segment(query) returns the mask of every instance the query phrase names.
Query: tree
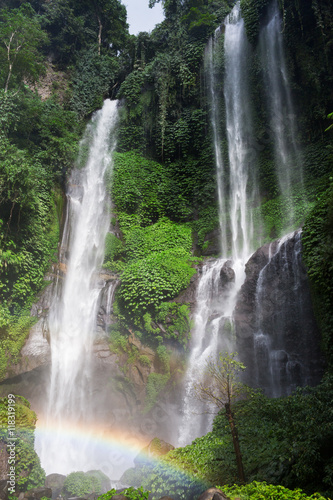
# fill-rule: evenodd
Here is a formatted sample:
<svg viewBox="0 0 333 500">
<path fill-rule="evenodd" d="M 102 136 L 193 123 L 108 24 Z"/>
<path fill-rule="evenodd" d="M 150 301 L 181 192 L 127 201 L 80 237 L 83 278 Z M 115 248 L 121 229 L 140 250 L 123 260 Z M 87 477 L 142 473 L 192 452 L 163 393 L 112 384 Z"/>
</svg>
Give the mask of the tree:
<svg viewBox="0 0 333 500">
<path fill-rule="evenodd" d="M 245 483 L 245 477 L 237 430 L 232 409 L 232 404 L 235 398 L 238 397 L 246 391 L 246 387 L 238 381 L 238 373 L 246 369 L 244 364 L 236 360 L 237 353 L 222 352 L 219 356 L 219 361 L 216 362 L 211 359 L 206 362 L 206 377 L 209 384 L 201 383 L 196 387 L 196 397 L 203 402 L 208 403 L 212 403 L 220 410 L 224 410 L 230 427 L 236 459 L 239 479 L 241 483 Z"/>
<path fill-rule="evenodd" d="M 22 4 L 20 8 L 10 10 L 6 8 L 0 10 L 0 61 L 3 68 L 7 67 L 5 74 L 3 74 L 5 92 L 7 92 L 12 79 L 15 75 L 20 83 L 23 79 L 36 80 L 43 69 L 41 64 L 42 60 L 42 56 L 38 49 L 47 42 L 47 35 L 41 28 L 39 16 L 36 15 L 30 4 Z"/>
</svg>

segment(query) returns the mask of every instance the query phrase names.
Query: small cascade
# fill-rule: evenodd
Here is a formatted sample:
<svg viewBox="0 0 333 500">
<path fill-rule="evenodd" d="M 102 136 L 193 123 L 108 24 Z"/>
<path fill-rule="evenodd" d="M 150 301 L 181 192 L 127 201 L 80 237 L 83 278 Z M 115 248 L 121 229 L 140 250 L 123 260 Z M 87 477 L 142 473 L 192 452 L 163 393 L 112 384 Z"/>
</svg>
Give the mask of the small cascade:
<svg viewBox="0 0 333 500">
<path fill-rule="evenodd" d="M 91 397 L 91 355 L 99 303 L 99 298 L 102 286 L 97 273 L 104 259 L 104 244 L 109 225 L 108 198 L 104 183 L 105 170 L 110 167 L 112 150 L 115 146 L 114 134 L 117 117 L 117 102 L 107 100 L 101 110 L 96 113 L 87 128 L 81 147 L 81 155 L 86 157 L 84 169 L 74 169 L 68 184 L 66 220 L 60 254 L 64 277 L 59 276 L 49 317 L 49 327 L 52 363 L 50 386 L 43 434 L 37 434 L 36 447 L 46 472 L 67 473 L 72 470 L 85 470 L 93 468 L 92 457 L 89 451 L 89 433 L 85 433 L 85 438 L 77 441 L 67 434 L 69 428 L 83 429 L 93 424 L 93 407 Z M 112 292 L 110 290 L 109 309 L 111 309 Z"/>
<path fill-rule="evenodd" d="M 260 55 L 262 63 L 267 94 L 266 98 L 274 144 L 276 170 L 281 194 L 290 197 L 291 193 L 291 186 L 297 183 L 303 184 L 302 161 L 296 138 L 296 124 L 286 64 L 284 53 L 282 33 L 282 21 L 276 0 L 274 0 L 269 11 L 269 21 L 266 26 L 261 29 L 259 40 Z M 295 207 L 291 201 L 289 209 L 289 223 L 293 223 Z"/>
<path fill-rule="evenodd" d="M 319 349 L 315 344 L 313 322 L 309 316 L 309 311 L 304 309 L 311 304 L 308 287 L 303 286 L 306 279 L 306 274 L 301 261 L 301 231 L 297 231 L 280 239 L 277 244 L 270 244 L 268 262 L 259 273 L 255 297 L 255 317 L 257 322 L 253 338 L 254 347 L 255 381 L 257 386 L 263 388 L 268 396 L 276 397 L 290 394 L 298 386 L 311 385 L 315 371 L 312 366 L 316 359 L 321 357 L 313 354 Z"/>
<path fill-rule="evenodd" d="M 116 290 L 119 284 L 119 280 L 113 280 L 108 282 L 107 287 L 106 297 L 105 310 L 105 327 L 107 331 L 107 328 L 110 324 L 110 316 L 112 312 L 112 308 L 114 300 Z"/>
<path fill-rule="evenodd" d="M 115 291 L 118 284 L 118 282 L 117 281 L 113 281 L 109 283 L 108 288 L 107 294 L 106 311 L 106 315 L 109 316 L 110 316 L 112 310 L 112 306 L 114 298 Z"/>
<path fill-rule="evenodd" d="M 178 446 L 184 446 L 190 443 L 194 438 L 204 434 L 212 423 L 214 410 L 202 405 L 195 397 L 197 383 L 201 382 L 207 361 L 211 358 L 215 358 L 217 353 L 222 350 L 232 350 L 232 323 L 230 322 L 233 308 L 234 296 L 230 291 L 235 289 L 234 284 L 235 275 L 230 266 L 231 262 L 224 259 L 208 262 L 203 266 L 197 292 L 197 305 L 194 320 L 195 326 L 192 336 L 193 340 L 190 347 L 190 355 L 185 380 L 185 390 L 183 406 L 183 415 L 179 431 Z"/>
</svg>

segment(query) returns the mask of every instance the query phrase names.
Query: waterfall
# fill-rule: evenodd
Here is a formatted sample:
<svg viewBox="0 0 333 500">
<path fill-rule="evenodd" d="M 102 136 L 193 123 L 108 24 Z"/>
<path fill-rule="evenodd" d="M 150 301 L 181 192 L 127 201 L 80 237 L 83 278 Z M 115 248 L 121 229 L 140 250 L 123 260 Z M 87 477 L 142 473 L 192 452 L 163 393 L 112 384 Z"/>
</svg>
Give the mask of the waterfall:
<svg viewBox="0 0 333 500">
<path fill-rule="evenodd" d="M 194 318 L 195 327 L 192 336 L 193 340 L 190 347 L 190 355 L 184 384 L 183 415 L 179 430 L 178 446 L 183 446 L 190 443 L 196 437 L 205 434 L 212 423 L 214 409 L 203 405 L 196 398 L 196 386 L 202 381 L 206 363 L 211 358 L 215 358 L 220 349 L 231 350 L 233 345 L 232 336 L 232 326 L 230 322 L 233 307 L 234 297 L 230 289 L 234 290 L 233 281 L 234 274 L 230 267 L 230 261 L 219 259 L 203 266 L 196 297 L 196 312 Z M 232 278 L 228 282 L 221 280 L 221 268 L 230 273 Z"/>
<path fill-rule="evenodd" d="M 219 217 L 221 232 L 221 247 L 222 257 L 213 263 L 208 263 L 203 267 L 197 292 L 196 312 L 194 318 L 195 325 L 184 383 L 184 394 L 182 412 L 182 419 L 179 432 L 178 444 L 182 446 L 208 431 L 212 421 L 212 416 L 207 417 L 207 412 L 212 414 L 214 410 L 198 402 L 195 397 L 196 387 L 204 378 L 205 365 L 210 357 L 217 358 L 219 351 L 233 351 L 235 343 L 233 336 L 233 315 L 237 294 L 245 280 L 245 264 L 251 253 L 253 230 L 253 222 L 251 212 L 256 194 L 256 176 L 253 159 L 253 151 L 250 145 L 253 128 L 249 103 L 248 74 L 248 60 L 249 46 L 245 33 L 244 22 L 240 15 L 239 2 L 225 21 L 224 49 L 225 63 L 224 99 L 226 110 L 226 132 L 228 144 L 228 165 L 223 162 L 221 134 L 220 99 L 214 61 L 220 46 L 218 42 L 219 29 L 208 43 L 205 53 L 205 63 L 212 130 L 213 134 L 219 206 Z M 225 214 L 229 211 L 229 217 Z"/>
<path fill-rule="evenodd" d="M 308 287 L 304 286 L 306 279 L 306 273 L 301 261 L 301 232 L 300 230 L 280 238 L 277 244 L 270 244 L 268 262 L 261 270 L 258 277 L 255 299 L 255 308 L 256 326 L 253 338 L 254 348 L 255 384 L 264 389 L 268 396 L 275 397 L 288 395 L 298 386 L 311 385 L 316 377 L 319 370 L 316 364 L 320 358 L 314 332 L 315 330 L 311 316 L 311 301 Z"/>
<path fill-rule="evenodd" d="M 266 102 L 269 114 L 271 132 L 274 143 L 275 162 L 280 194 L 290 197 L 292 193 L 291 187 L 298 183 L 303 187 L 302 161 L 296 138 L 296 125 L 284 52 L 282 34 L 282 22 L 278 7 L 277 1 L 274 0 L 269 11 L 269 21 L 266 26 L 261 29 L 259 37 L 259 51 L 263 69 L 265 85 L 267 90 Z M 295 214 L 295 206 L 291 199 L 288 208 L 290 225 L 293 225 Z"/>
<path fill-rule="evenodd" d="M 78 442 L 67 435 L 68 426 L 79 428 L 92 422 L 93 412 L 91 401 L 91 355 L 101 286 L 97 274 L 104 258 L 104 243 L 109 224 L 108 199 L 104 183 L 105 170 L 110 167 L 112 150 L 115 146 L 114 134 L 117 117 L 117 105 L 115 101 L 106 100 L 102 109 L 96 113 L 87 128 L 80 147 L 81 158 L 86 159 L 84 168 L 73 171 L 68 184 L 67 199 L 67 213 L 60 255 L 66 262 L 62 264 L 66 269 L 64 279 L 59 276 L 49 317 L 49 323 L 52 363 L 46 423 L 47 432 L 37 443 L 42 465 L 48 473 L 53 472 L 67 473 L 72 470 L 86 470 L 89 465 L 88 453 L 89 437 Z"/>
<path fill-rule="evenodd" d="M 250 96 L 248 80 L 248 65 L 250 49 L 246 36 L 244 23 L 240 13 L 239 1 L 233 9 L 231 13 L 225 20 L 225 36 L 224 40 L 225 70 L 224 92 L 226 111 L 226 126 L 228 145 L 229 167 L 229 202 L 231 249 L 231 254 L 234 261 L 240 260 L 244 265 L 251 252 L 251 242 L 253 235 L 253 223 L 251 209 L 256 198 L 256 172 L 253 160 L 254 151 L 251 145 L 252 138 L 254 134 L 253 129 L 250 102 Z"/>
<path fill-rule="evenodd" d="M 208 83 L 207 86 L 210 109 L 210 117 L 213 135 L 213 142 L 216 170 L 217 188 L 219 212 L 219 223 L 221 235 L 221 245 L 222 255 L 227 255 L 228 250 L 227 243 L 227 236 L 226 227 L 227 229 L 226 216 L 227 212 L 226 205 L 226 182 L 221 147 L 222 140 L 221 138 L 219 104 L 220 97 L 218 87 L 218 76 L 216 73 L 216 60 L 219 48 L 219 39 L 222 32 L 219 27 L 209 40 L 205 49 L 204 65 Z"/>
</svg>

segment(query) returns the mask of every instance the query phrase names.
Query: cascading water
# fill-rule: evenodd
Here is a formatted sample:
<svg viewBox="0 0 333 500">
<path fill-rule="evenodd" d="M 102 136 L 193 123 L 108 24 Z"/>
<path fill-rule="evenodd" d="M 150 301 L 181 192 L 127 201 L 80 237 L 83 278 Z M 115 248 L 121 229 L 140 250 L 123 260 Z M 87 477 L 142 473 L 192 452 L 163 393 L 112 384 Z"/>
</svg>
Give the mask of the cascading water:
<svg viewBox="0 0 333 500">
<path fill-rule="evenodd" d="M 232 260 L 236 262 L 240 261 L 239 267 L 244 270 L 245 263 L 251 252 L 251 242 L 253 235 L 253 225 L 251 209 L 257 196 L 256 189 L 256 171 L 254 161 L 254 152 L 250 142 L 254 134 L 253 129 L 249 95 L 248 74 L 248 65 L 250 49 L 246 36 L 244 22 L 241 16 L 239 3 L 237 3 L 225 22 L 224 52 L 225 56 L 225 71 L 224 92 L 226 111 L 226 124 L 229 160 L 229 202 L 231 249 Z"/>
<path fill-rule="evenodd" d="M 261 29 L 259 37 L 259 45 L 265 83 L 267 91 L 266 101 L 270 119 L 270 124 L 274 146 L 276 170 L 281 195 L 290 197 L 292 193 L 291 186 L 297 184 L 300 188 L 303 184 L 302 161 L 296 138 L 296 125 L 284 52 L 282 34 L 282 21 L 276 0 L 274 0 L 269 11 L 269 23 Z M 291 225 L 293 225 L 295 208 L 291 198 L 288 207 L 288 217 Z"/>
<path fill-rule="evenodd" d="M 221 138 L 219 104 L 220 97 L 218 87 L 218 77 L 216 73 L 216 60 L 219 48 L 219 41 L 221 32 L 220 27 L 209 40 L 205 49 L 205 55 L 204 59 L 205 67 L 205 73 L 207 76 L 207 85 L 210 109 L 210 116 L 213 135 L 213 142 L 216 170 L 217 188 L 219 212 L 219 223 L 221 235 L 220 239 L 222 248 L 222 255 L 227 255 L 228 251 L 226 230 L 227 226 L 226 217 L 227 212 L 226 205 L 226 182 L 221 148 L 222 140 Z"/>
<path fill-rule="evenodd" d="M 194 319 L 195 327 L 192 335 L 193 339 L 185 381 L 185 392 L 183 402 L 183 416 L 179 429 L 178 446 L 183 446 L 190 443 L 194 438 L 204 434 L 212 422 L 212 415 L 207 417 L 207 413 L 213 414 L 214 410 L 203 404 L 196 399 L 196 387 L 203 379 L 206 363 L 211 357 L 215 358 L 220 349 L 231 351 L 233 343 L 232 336 L 232 326 L 230 322 L 234 301 L 234 274 L 230 267 L 230 261 L 220 259 L 209 263 L 203 266 L 196 297 L 197 304 Z M 230 278 L 224 282 L 221 278 L 221 267 Z"/>
<path fill-rule="evenodd" d="M 102 264 L 104 255 L 104 243 L 109 224 L 108 201 L 104 180 L 106 169 L 111 165 L 111 153 L 115 145 L 115 128 L 117 117 L 117 102 L 107 100 L 101 110 L 96 113 L 88 127 L 81 145 L 81 155 L 86 155 L 86 166 L 82 169 L 75 169 L 70 178 L 67 196 L 68 206 L 61 251 L 61 257 L 68 255 L 65 277 L 58 279 L 49 318 L 49 325 L 52 359 L 51 377 L 46 422 L 46 434 L 37 434 L 36 445 L 43 466 L 47 472 L 67 473 L 72 470 L 86 470 L 93 467 L 87 453 L 89 438 L 73 441 L 67 434 L 68 426 L 79 428 L 90 424 L 93 414 L 91 399 L 91 356 L 99 297 L 101 289 L 97 273 Z"/>
<path fill-rule="evenodd" d="M 237 294 L 245 278 L 245 264 L 250 255 L 253 226 L 251 211 L 255 195 L 255 169 L 253 165 L 253 152 L 249 145 L 249 139 L 252 133 L 251 112 L 248 101 L 248 72 L 247 65 L 249 48 L 245 33 L 244 23 L 240 15 L 240 8 L 238 2 L 225 21 L 224 53 L 225 57 L 225 77 L 224 94 L 226 109 L 226 123 L 229 158 L 229 164 L 225 166 L 222 159 L 219 109 L 220 105 L 214 65 L 215 50 L 220 48 L 215 39 L 220 35 L 218 30 L 208 44 L 205 53 L 205 64 L 207 76 L 217 176 L 222 258 L 203 267 L 197 293 L 197 303 L 192 345 L 184 385 L 183 415 L 179 432 L 178 445 L 183 446 L 195 438 L 207 432 L 212 420 L 203 414 L 211 410 L 195 399 L 196 386 L 203 380 L 206 362 L 210 356 L 216 358 L 219 351 L 233 351 L 234 341 L 232 334 L 233 328 L 233 313 Z M 228 209 L 229 219 L 225 216 Z"/>
</svg>

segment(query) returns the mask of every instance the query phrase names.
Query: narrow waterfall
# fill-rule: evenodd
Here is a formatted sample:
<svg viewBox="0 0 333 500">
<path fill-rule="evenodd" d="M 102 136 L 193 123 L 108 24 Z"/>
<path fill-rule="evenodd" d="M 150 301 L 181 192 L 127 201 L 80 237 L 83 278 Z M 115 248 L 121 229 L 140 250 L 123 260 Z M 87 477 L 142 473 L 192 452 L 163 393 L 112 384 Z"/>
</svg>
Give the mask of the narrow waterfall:
<svg viewBox="0 0 333 500">
<path fill-rule="evenodd" d="M 183 414 L 179 432 L 178 444 L 182 446 L 208 431 L 211 424 L 214 410 L 198 402 L 195 397 L 196 386 L 203 380 L 206 361 L 211 357 L 216 358 L 220 351 L 230 351 L 234 350 L 233 315 L 237 294 L 245 279 L 245 264 L 251 253 L 253 230 L 251 210 L 255 197 L 255 169 L 253 163 L 253 152 L 249 145 L 252 131 L 251 111 L 248 96 L 248 70 L 247 66 L 249 46 L 246 37 L 244 23 L 240 15 L 240 8 L 237 2 L 232 12 L 225 20 L 224 48 L 225 66 L 224 96 L 226 109 L 226 132 L 228 143 L 229 164 L 225 165 L 222 159 L 221 123 L 219 111 L 220 99 L 214 61 L 217 52 L 221 48 L 217 42 L 219 29 L 206 47 L 205 61 L 216 167 L 221 235 L 221 259 L 203 266 L 197 293 L 197 305 L 194 319 L 195 325 L 184 384 Z"/>
<path fill-rule="evenodd" d="M 315 331 L 311 314 L 311 302 L 309 288 L 304 285 L 306 278 L 306 273 L 301 261 L 301 230 L 281 238 L 277 243 L 270 244 L 267 264 L 261 270 L 258 277 L 255 299 L 255 308 L 256 328 L 253 336 L 255 381 L 258 387 L 262 387 L 269 396 L 274 397 L 288 395 L 298 386 L 311 385 L 320 370 L 316 364 L 320 358 L 318 342 L 314 335 Z"/>
<path fill-rule="evenodd" d="M 271 136 L 274 142 L 274 150 L 277 176 L 280 190 L 280 194 L 291 197 L 291 186 L 299 183 L 301 188 L 303 184 L 302 163 L 300 152 L 297 144 L 296 131 L 297 130 L 284 52 L 282 33 L 282 21 L 276 0 L 274 0 L 269 11 L 269 21 L 266 26 L 261 29 L 259 37 L 259 46 L 264 76 L 265 86 L 267 90 L 266 102 L 270 120 Z M 294 225 L 295 207 L 291 198 L 288 205 L 290 226 Z"/>
<path fill-rule="evenodd" d="M 67 214 L 60 254 L 65 272 L 64 278 L 58 278 L 52 307 L 49 316 L 49 325 L 52 359 L 51 377 L 48 406 L 46 414 L 46 434 L 38 438 L 36 445 L 46 472 L 67 473 L 72 470 L 86 470 L 92 467 L 88 454 L 89 436 L 76 442 L 68 432 L 69 428 L 79 429 L 90 424 L 94 410 L 91 403 L 91 354 L 101 286 L 98 279 L 98 271 L 102 264 L 104 256 L 104 243 L 109 224 L 108 199 L 104 184 L 105 171 L 111 165 L 111 154 L 115 144 L 115 128 L 117 117 L 117 102 L 107 100 L 101 110 L 96 113 L 87 128 L 80 150 L 81 156 L 86 158 L 85 168 L 74 170 L 68 184 L 67 201 L 68 199 Z"/>
<path fill-rule="evenodd" d="M 227 229 L 226 184 L 227 180 L 223 162 L 221 146 L 222 142 L 221 124 L 219 111 L 220 99 L 218 86 L 219 80 L 216 71 L 216 60 L 219 49 L 219 44 L 221 32 L 219 27 L 209 40 L 205 49 L 204 63 L 207 82 L 207 90 L 209 106 L 211 124 L 213 136 L 213 142 L 216 170 L 216 176 L 219 212 L 219 223 L 221 236 L 220 240 L 221 244 L 222 255 L 228 255 Z"/>
<path fill-rule="evenodd" d="M 251 146 L 251 140 L 254 134 L 253 129 L 250 102 L 250 96 L 248 80 L 248 64 L 250 52 L 250 47 L 246 37 L 244 22 L 241 17 L 239 1 L 233 9 L 230 15 L 226 18 L 225 25 L 224 51 L 225 57 L 225 71 L 224 92 L 226 111 L 226 127 L 228 144 L 229 166 L 229 202 L 231 250 L 232 261 L 239 262 L 242 269 L 251 252 L 251 242 L 253 235 L 253 223 L 251 209 L 256 198 L 256 169 L 253 161 L 255 152 Z"/>
</svg>

